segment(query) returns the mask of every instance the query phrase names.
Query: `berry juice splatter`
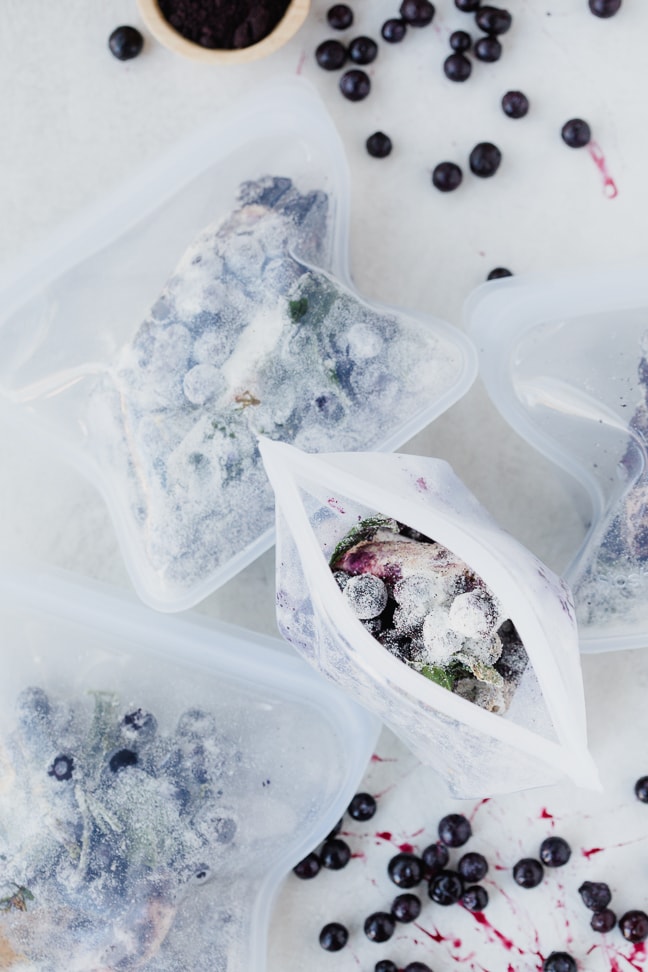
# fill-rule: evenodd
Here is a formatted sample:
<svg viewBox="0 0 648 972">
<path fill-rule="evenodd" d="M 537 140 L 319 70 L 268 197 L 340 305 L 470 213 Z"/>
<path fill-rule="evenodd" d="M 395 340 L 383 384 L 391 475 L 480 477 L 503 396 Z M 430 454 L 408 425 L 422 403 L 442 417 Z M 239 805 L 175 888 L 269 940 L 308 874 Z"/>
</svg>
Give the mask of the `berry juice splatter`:
<svg viewBox="0 0 648 972">
<path fill-rule="evenodd" d="M 615 198 L 618 194 L 618 188 L 607 167 L 607 163 L 601 148 L 596 141 L 591 141 L 588 146 L 588 150 L 590 155 L 600 172 L 603 179 L 603 191 L 607 198 Z"/>
</svg>

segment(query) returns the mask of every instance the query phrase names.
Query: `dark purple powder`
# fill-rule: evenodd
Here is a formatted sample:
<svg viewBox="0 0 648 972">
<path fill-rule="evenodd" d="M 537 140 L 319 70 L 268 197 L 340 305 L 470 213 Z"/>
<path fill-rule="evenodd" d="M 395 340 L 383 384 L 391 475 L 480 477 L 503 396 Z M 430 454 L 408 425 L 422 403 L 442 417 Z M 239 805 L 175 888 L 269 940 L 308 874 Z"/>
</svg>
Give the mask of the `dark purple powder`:
<svg viewBox="0 0 648 972">
<path fill-rule="evenodd" d="M 169 23 L 185 38 L 206 48 L 219 49 L 238 49 L 247 47 L 260 41 L 272 31 L 283 17 L 291 0 L 158 0 L 161 13 Z"/>
</svg>

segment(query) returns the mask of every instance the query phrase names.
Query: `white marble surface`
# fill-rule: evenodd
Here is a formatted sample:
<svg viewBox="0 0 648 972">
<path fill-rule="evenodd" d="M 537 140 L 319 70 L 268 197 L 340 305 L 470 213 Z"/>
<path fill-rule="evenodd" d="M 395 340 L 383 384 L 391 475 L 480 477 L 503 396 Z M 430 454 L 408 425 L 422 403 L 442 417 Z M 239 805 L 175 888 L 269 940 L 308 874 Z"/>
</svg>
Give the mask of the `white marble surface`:
<svg viewBox="0 0 648 972">
<path fill-rule="evenodd" d="M 0 263 L 30 252 L 50 231 L 121 182 L 235 98 L 277 75 L 302 73 L 315 84 L 339 128 L 349 155 L 352 179 L 351 269 L 358 288 L 369 296 L 438 315 L 459 326 L 463 301 L 493 266 L 504 265 L 520 273 L 648 258 L 645 99 L 648 72 L 645 53 L 648 8 L 637 0 L 626 0 L 616 18 L 600 21 L 589 14 L 585 0 L 511 0 L 514 28 L 503 38 L 504 56 L 496 65 L 476 64 L 471 80 L 460 86 L 447 81 L 441 70 L 450 30 L 472 27 L 472 17 L 458 12 L 450 0 L 439 0 L 433 26 L 411 33 L 401 45 L 380 44 L 379 57 L 369 70 L 374 87 L 368 100 L 353 105 L 338 94 L 336 76 L 316 68 L 314 46 L 332 34 L 325 22 L 326 1 L 314 0 L 308 22 L 284 49 L 261 62 L 230 68 L 198 66 L 164 50 L 147 33 L 143 55 L 127 64 L 116 61 L 107 50 L 107 36 L 120 22 L 141 26 L 134 0 L 114 0 L 110 5 L 71 0 L 55 5 L 40 0 L 4 0 L 0 36 L 0 74 L 4 96 L 0 101 Z M 407 450 L 445 457 L 497 520 L 556 570 L 564 568 L 584 533 L 586 516 L 571 485 L 506 427 L 477 383 L 465 398 L 407 445 Z M 101 497 L 76 474 L 1 421 L 0 553 L 58 564 L 126 587 L 129 583 Z M 646 731 L 643 698 L 648 671 L 647 652 L 583 659 L 593 749 L 608 785 L 607 801 L 626 801 L 629 781 L 648 770 L 634 727 Z M 289 879 L 273 920 L 269 970 L 370 968 L 364 949 L 329 956 L 319 950 L 303 915 L 312 907 L 312 887 L 296 889 Z M 273 634 L 273 558 L 270 551 L 200 606 L 200 610 Z M 367 786 L 391 787 L 394 812 L 414 799 L 425 811 L 383 825 L 394 832 L 431 826 L 445 804 L 439 784 L 427 771 L 416 771 L 416 790 L 400 789 L 400 767 L 409 757 L 387 733 L 385 746 L 400 762 L 384 765 L 380 782 L 369 776 Z M 472 145 L 487 139 L 500 145 L 505 160 L 492 181 L 466 177 L 458 192 L 442 195 L 429 184 L 431 167 L 447 157 L 465 165 Z M 559 140 L 562 123 L 574 115 L 588 119 L 619 193 L 612 199 L 605 195 L 600 171 L 586 150 L 572 151 Z M 355 25 L 345 36 L 378 35 L 382 20 L 397 13 L 394 0 L 357 0 Z M 499 110 L 500 95 L 512 87 L 526 91 L 533 105 L 527 118 L 512 122 Z M 390 159 L 373 160 L 364 151 L 364 138 L 378 128 L 390 133 L 396 147 Z M 529 820 L 535 812 L 535 796 L 514 799 L 501 811 L 512 828 L 522 804 Z M 558 792 L 556 805 L 587 809 L 589 795 Z M 322 918 L 338 893 L 332 880 L 322 883 Z M 614 814 L 607 813 L 604 836 L 593 829 L 584 841 L 610 840 Z M 447 954 L 425 958 L 437 971 L 455 967 Z M 598 969 L 581 949 L 579 969 Z M 507 962 L 500 956 L 487 972 L 505 972 Z M 537 968 L 518 955 L 515 970 Z M 482 970 L 477 957 L 458 967 Z M 635 891 L 646 906 L 648 883 Z"/>
</svg>

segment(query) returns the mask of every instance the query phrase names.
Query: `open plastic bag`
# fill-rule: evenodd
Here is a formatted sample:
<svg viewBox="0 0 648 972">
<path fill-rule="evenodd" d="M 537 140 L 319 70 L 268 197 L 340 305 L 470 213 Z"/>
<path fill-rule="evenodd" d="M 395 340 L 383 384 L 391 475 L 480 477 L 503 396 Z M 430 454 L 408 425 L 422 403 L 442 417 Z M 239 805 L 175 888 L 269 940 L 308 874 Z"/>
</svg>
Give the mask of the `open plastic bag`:
<svg viewBox="0 0 648 972">
<path fill-rule="evenodd" d="M 544 784 L 568 775 L 582 786 L 598 786 L 598 773 L 587 751 L 584 700 L 572 599 L 567 585 L 495 523 L 444 461 L 403 455 L 307 455 L 293 447 L 264 440 L 261 444 L 262 456 L 277 499 L 277 618 L 282 635 L 322 672 L 379 715 L 423 761 L 441 772 L 455 796 L 481 796 Z M 370 631 L 372 613 L 353 610 L 335 575 L 345 565 L 351 575 L 360 573 L 360 561 L 373 559 L 368 572 L 382 579 L 398 611 L 403 611 L 402 586 L 407 579 L 408 596 L 424 574 L 449 577 L 453 592 L 442 603 L 445 621 L 436 607 L 419 611 L 417 617 L 433 642 L 448 624 L 468 631 L 456 618 L 471 600 L 467 661 L 478 671 L 474 653 L 498 640 L 491 619 L 482 633 L 474 622 L 480 598 L 495 608 L 501 635 L 513 626 L 527 658 L 517 669 L 507 711 L 497 714 L 447 688 L 437 671 L 420 672 L 385 648 Z M 433 556 L 441 570 L 430 571 L 420 558 Z M 349 545 L 359 534 L 360 545 L 349 560 Z M 377 555 L 374 542 L 384 539 L 386 528 L 388 541 Z M 420 549 L 411 546 L 413 539 L 423 537 Z M 379 530 L 372 531 L 378 513 Z M 523 657 L 517 644 L 516 658 Z"/>
</svg>

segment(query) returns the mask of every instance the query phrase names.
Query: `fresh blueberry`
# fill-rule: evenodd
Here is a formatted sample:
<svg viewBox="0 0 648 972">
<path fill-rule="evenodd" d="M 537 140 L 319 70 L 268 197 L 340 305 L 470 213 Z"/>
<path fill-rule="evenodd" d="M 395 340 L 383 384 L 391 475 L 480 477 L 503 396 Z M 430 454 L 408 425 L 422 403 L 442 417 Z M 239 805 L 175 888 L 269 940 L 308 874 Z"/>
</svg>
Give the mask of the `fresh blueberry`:
<svg viewBox="0 0 648 972">
<path fill-rule="evenodd" d="M 330 39 L 324 41 L 317 46 L 315 53 L 315 57 L 318 64 L 322 69 L 331 71 L 341 69 L 347 59 L 347 51 L 343 44 L 336 40 Z"/>
<path fill-rule="evenodd" d="M 377 803 L 375 799 L 371 794 L 362 792 L 356 794 L 351 801 L 348 807 L 348 813 L 355 821 L 366 821 L 372 818 L 375 814 L 377 807 Z"/>
<path fill-rule="evenodd" d="M 464 890 L 464 885 L 460 876 L 457 872 L 450 870 L 444 870 L 432 878 L 429 885 L 429 896 L 435 903 L 446 906 L 453 904 L 459 901 L 463 894 Z"/>
<path fill-rule="evenodd" d="M 397 965 L 393 962 L 389 960 L 382 960 L 375 964 L 374 972 L 399 972 Z"/>
<path fill-rule="evenodd" d="M 443 69 L 446 76 L 449 80 L 456 82 L 463 82 L 469 78 L 472 70 L 472 65 L 470 61 L 464 54 L 456 52 L 450 55 L 444 60 Z"/>
<path fill-rule="evenodd" d="M 348 57 L 355 63 L 362 65 L 366 65 L 372 63 L 375 59 L 378 53 L 378 46 L 373 39 L 365 36 L 359 36 L 351 41 L 348 48 Z"/>
<path fill-rule="evenodd" d="M 437 165 L 432 172 L 432 184 L 439 190 L 443 192 L 447 192 L 455 190 L 462 183 L 462 172 L 460 167 L 453 162 L 445 161 Z"/>
<path fill-rule="evenodd" d="M 369 95 L 371 88 L 371 82 L 368 75 L 363 71 L 359 69 L 352 69 L 344 73 L 340 79 L 339 86 L 342 93 L 349 101 L 361 101 Z"/>
<path fill-rule="evenodd" d="M 391 914 L 396 921 L 403 923 L 408 923 L 414 921 L 419 917 L 422 907 L 420 898 L 411 893 L 404 893 L 395 897 L 391 906 Z"/>
<path fill-rule="evenodd" d="M 127 749 L 122 749 L 113 754 L 109 761 L 110 770 L 114 773 L 116 773 L 126 768 L 137 764 L 138 760 L 137 752 Z"/>
<path fill-rule="evenodd" d="M 472 834 L 472 829 L 469 820 L 464 816 L 460 814 L 451 814 L 442 818 L 438 825 L 438 832 L 440 840 L 448 847 L 457 847 L 462 846 L 468 841 Z"/>
<path fill-rule="evenodd" d="M 494 35 L 500 35 L 507 32 L 510 28 L 512 23 L 512 15 L 506 10 L 490 6 L 482 6 L 475 12 L 475 21 L 478 27 L 487 34 Z"/>
<path fill-rule="evenodd" d="M 619 920 L 619 928 L 624 938 L 634 944 L 645 941 L 648 937 L 648 916 L 645 912 L 638 910 L 632 910 L 625 913 Z"/>
<path fill-rule="evenodd" d="M 111 52 L 116 58 L 122 61 L 133 59 L 139 55 L 143 47 L 144 40 L 142 35 L 139 30 L 131 26 L 120 26 L 113 31 L 109 36 L 108 45 Z"/>
<path fill-rule="evenodd" d="M 347 4 L 334 4 L 327 12 L 327 20 L 330 27 L 337 30 L 344 30 L 351 26 L 353 22 L 353 11 Z"/>
<path fill-rule="evenodd" d="M 607 908 L 605 909 L 594 913 L 591 918 L 590 925 L 595 932 L 604 933 L 611 931 L 616 925 L 616 915 L 611 909 Z"/>
<path fill-rule="evenodd" d="M 483 879 L 488 871 L 488 863 L 482 854 L 475 852 L 469 852 L 461 857 L 458 864 L 457 869 L 462 878 L 466 881 L 473 882 L 477 882 Z"/>
<path fill-rule="evenodd" d="M 552 952 L 545 960 L 543 964 L 543 972 L 577 972 L 577 966 L 575 960 L 568 953 L 562 952 Z"/>
<path fill-rule="evenodd" d="M 579 887 L 578 891 L 586 907 L 592 911 L 597 912 L 605 910 L 610 903 L 612 896 L 609 886 L 605 883 L 601 882 L 594 882 L 586 881 Z"/>
<path fill-rule="evenodd" d="M 518 119 L 525 116 L 528 112 L 529 108 L 529 101 L 527 97 L 523 92 L 515 90 L 509 90 L 503 96 L 501 102 L 502 109 L 507 116 L 514 119 Z"/>
<path fill-rule="evenodd" d="M 449 39 L 450 47 L 456 52 L 462 53 L 470 49 L 472 42 L 470 34 L 462 30 L 458 30 L 451 33 Z"/>
<path fill-rule="evenodd" d="M 369 155 L 375 158 L 383 158 L 388 156 L 392 150 L 392 141 L 385 133 L 378 131 L 367 138 L 366 143 L 366 148 Z"/>
<path fill-rule="evenodd" d="M 390 939 L 394 933 L 396 925 L 393 917 L 389 913 L 383 912 L 377 912 L 371 914 L 365 919 L 364 926 L 365 935 L 372 941 L 380 943 L 384 942 Z"/>
<path fill-rule="evenodd" d="M 571 849 L 569 845 L 563 838 L 556 836 L 552 836 L 547 838 L 541 843 L 539 856 L 541 861 L 545 866 L 552 867 L 561 867 L 567 863 L 571 855 Z"/>
<path fill-rule="evenodd" d="M 349 935 L 345 926 L 337 922 L 331 922 L 323 927 L 319 936 L 319 942 L 321 947 L 327 951 L 334 952 L 340 951 L 347 943 Z"/>
<path fill-rule="evenodd" d="M 634 787 L 634 791 L 637 799 L 644 803 L 648 803 L 648 776 L 645 776 L 638 779 Z"/>
<path fill-rule="evenodd" d="M 429 0 L 403 0 L 399 9 L 400 16 L 405 20 L 408 25 L 415 27 L 423 27 L 428 25 L 432 20 L 435 12 L 435 8 Z"/>
<path fill-rule="evenodd" d="M 481 0 L 454 0 L 455 6 L 459 11 L 470 13 L 474 12 L 478 10 L 480 6 Z"/>
<path fill-rule="evenodd" d="M 467 888 L 461 898 L 461 902 L 466 909 L 471 912 L 481 912 L 487 907 L 489 899 L 488 894 L 485 888 L 479 885 L 475 885 Z"/>
<path fill-rule="evenodd" d="M 446 867 L 449 861 L 449 853 L 447 847 L 440 841 L 425 848 L 421 855 L 424 866 L 424 877 L 429 880 L 433 876 L 438 873 Z"/>
<path fill-rule="evenodd" d="M 488 63 L 492 63 L 498 61 L 502 54 L 502 46 L 496 37 L 488 35 L 479 38 L 475 43 L 473 49 L 473 54 L 479 60 Z"/>
<path fill-rule="evenodd" d="M 574 118 L 567 121 L 563 126 L 561 130 L 561 136 L 563 140 L 569 147 L 576 148 L 583 147 L 589 143 L 591 139 L 591 129 L 587 122 L 579 118 Z"/>
<path fill-rule="evenodd" d="M 522 859 L 513 866 L 513 878 L 518 885 L 527 889 L 537 887 L 541 882 L 544 875 L 544 870 L 541 863 L 535 859 Z"/>
<path fill-rule="evenodd" d="M 61 754 L 56 757 L 48 771 L 48 775 L 52 776 L 56 781 L 66 781 L 72 778 L 75 764 L 72 756 Z"/>
<path fill-rule="evenodd" d="M 311 852 L 296 865 L 293 869 L 293 873 L 300 879 L 311 879 L 317 875 L 321 868 L 320 858 L 315 852 Z"/>
<path fill-rule="evenodd" d="M 347 843 L 334 837 L 333 839 L 325 841 L 320 850 L 320 856 L 321 864 L 328 869 L 333 870 L 339 870 L 345 867 L 348 863 L 351 857 L 351 851 Z"/>
<path fill-rule="evenodd" d="M 488 281 L 496 279 L 500 279 L 512 276 L 512 272 L 508 269 L 503 267 L 496 267 L 487 274 L 486 280 Z"/>
<path fill-rule="evenodd" d="M 400 887 L 407 889 L 412 888 L 419 884 L 423 878 L 423 863 L 419 858 L 413 855 L 404 853 L 400 853 L 391 858 L 388 864 L 388 874 L 393 883 Z"/>
<path fill-rule="evenodd" d="M 403 972 L 433 972 L 426 964 L 416 961 L 408 964 L 403 970 Z"/>
<path fill-rule="evenodd" d="M 390 18 L 383 23 L 381 30 L 381 35 L 386 42 L 391 43 L 398 43 L 402 41 L 407 31 L 407 24 L 402 18 Z"/>
<path fill-rule="evenodd" d="M 492 143 L 485 142 L 476 144 L 470 154 L 469 163 L 472 173 L 480 177 L 485 178 L 493 176 L 497 171 L 501 162 L 502 156 L 501 151 Z"/>
<path fill-rule="evenodd" d="M 621 0 L 589 0 L 589 8 L 592 13 L 599 18 L 608 18 L 614 16 L 619 10 L 621 6 Z"/>
</svg>

